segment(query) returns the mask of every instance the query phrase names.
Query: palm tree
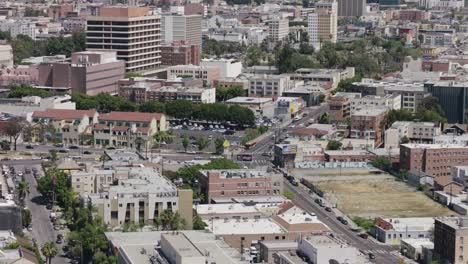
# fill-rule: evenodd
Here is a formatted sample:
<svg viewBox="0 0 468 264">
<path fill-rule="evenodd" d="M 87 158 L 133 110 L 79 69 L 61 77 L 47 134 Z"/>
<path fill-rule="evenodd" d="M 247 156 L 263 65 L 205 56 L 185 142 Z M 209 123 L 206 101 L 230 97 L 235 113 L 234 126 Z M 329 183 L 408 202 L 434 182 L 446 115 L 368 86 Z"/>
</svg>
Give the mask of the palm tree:
<svg viewBox="0 0 468 264">
<path fill-rule="evenodd" d="M 18 197 L 22 205 L 24 205 L 24 199 L 28 196 L 30 192 L 29 187 L 29 183 L 27 182 L 23 179 L 23 180 L 19 182 L 17 189 L 18 195 Z"/>
<path fill-rule="evenodd" d="M 41 249 L 42 254 L 46 257 L 46 263 L 51 264 L 51 260 L 58 254 L 58 251 L 56 247 L 54 242 L 49 241 L 49 242 L 44 243 Z"/>
</svg>

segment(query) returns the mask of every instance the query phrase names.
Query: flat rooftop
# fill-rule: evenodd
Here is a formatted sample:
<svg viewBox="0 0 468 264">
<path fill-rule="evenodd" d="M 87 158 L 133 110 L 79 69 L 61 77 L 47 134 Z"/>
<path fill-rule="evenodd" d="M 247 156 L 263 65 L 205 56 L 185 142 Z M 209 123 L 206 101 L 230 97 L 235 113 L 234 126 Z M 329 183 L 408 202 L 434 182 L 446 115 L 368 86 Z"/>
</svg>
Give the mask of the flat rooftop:
<svg viewBox="0 0 468 264">
<path fill-rule="evenodd" d="M 409 218 L 385 218 L 384 220 L 392 224 L 394 230 L 399 231 L 411 230 L 412 231 L 418 230 L 423 231 L 428 230 L 434 227 L 434 222 L 435 222 L 433 217 L 411 217 Z"/>
<path fill-rule="evenodd" d="M 265 178 L 270 176 L 275 173 L 270 173 L 264 170 L 256 170 L 236 169 L 232 169 L 228 170 L 204 170 L 199 172 L 206 177 L 209 173 L 219 173 L 219 178 L 227 179 L 230 178 Z"/>
<path fill-rule="evenodd" d="M 178 233 L 166 233 L 162 235 L 162 239 L 164 239 L 183 257 L 203 257 L 203 255 L 191 242 L 183 233 L 176 232 Z"/>
<path fill-rule="evenodd" d="M 212 215 L 233 214 L 251 214 L 260 213 L 266 210 L 276 209 L 280 203 L 268 203 L 252 205 L 246 205 L 242 203 L 232 203 L 228 204 L 203 204 L 195 205 L 194 208 L 197 212 L 197 214 L 202 215 L 207 215 L 214 214 Z"/>
<path fill-rule="evenodd" d="M 371 117 L 373 116 L 377 116 L 386 112 L 387 112 L 388 109 L 384 108 L 374 107 L 372 108 L 360 110 L 351 115 L 354 116 L 367 116 Z"/>
<path fill-rule="evenodd" d="M 454 148 L 464 148 L 468 149 L 468 146 L 461 145 L 457 144 L 423 144 L 410 143 L 406 144 L 403 144 L 400 146 L 404 146 L 408 148 L 415 149 L 423 148 L 426 149 L 435 149 Z"/>
<path fill-rule="evenodd" d="M 319 235 L 315 235 L 307 237 L 304 239 L 309 242 L 311 244 L 316 248 L 338 248 L 349 247 L 345 243 L 333 238 L 329 236 Z"/>
<path fill-rule="evenodd" d="M 226 103 L 237 104 L 265 104 L 263 103 L 273 102 L 272 98 L 253 97 L 236 97 L 226 101 Z"/>
<path fill-rule="evenodd" d="M 216 235 L 246 234 L 272 234 L 285 233 L 285 230 L 279 225 L 268 218 L 261 218 L 257 219 L 216 219 L 210 220 L 208 224 L 208 228 Z"/>
</svg>

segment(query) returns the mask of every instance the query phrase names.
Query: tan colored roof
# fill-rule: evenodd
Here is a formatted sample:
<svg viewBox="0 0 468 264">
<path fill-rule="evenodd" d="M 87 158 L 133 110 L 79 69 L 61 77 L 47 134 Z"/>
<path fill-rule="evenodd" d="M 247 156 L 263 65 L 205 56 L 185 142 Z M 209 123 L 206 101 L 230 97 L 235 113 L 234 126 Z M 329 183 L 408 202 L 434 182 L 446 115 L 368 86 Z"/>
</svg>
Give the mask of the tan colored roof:
<svg viewBox="0 0 468 264">
<path fill-rule="evenodd" d="M 152 121 L 152 119 L 160 120 L 162 115 L 161 113 L 152 113 L 130 112 L 120 112 L 114 111 L 107 114 L 104 114 L 100 116 L 100 120 L 111 121 L 126 121 L 133 122 L 131 121 L 142 122 L 148 122 Z"/>
<path fill-rule="evenodd" d="M 78 110 L 58 109 L 47 109 L 43 111 L 35 111 L 32 116 L 34 118 L 49 118 L 57 120 L 71 120 L 83 118 L 83 116 L 87 115 L 88 117 L 92 117 L 96 114 L 96 110 L 92 109 L 93 110 Z"/>
<path fill-rule="evenodd" d="M 327 131 L 321 130 L 314 128 L 299 128 L 290 132 L 291 135 L 301 135 L 305 136 L 309 135 L 320 136 L 326 135 L 328 134 Z"/>
</svg>

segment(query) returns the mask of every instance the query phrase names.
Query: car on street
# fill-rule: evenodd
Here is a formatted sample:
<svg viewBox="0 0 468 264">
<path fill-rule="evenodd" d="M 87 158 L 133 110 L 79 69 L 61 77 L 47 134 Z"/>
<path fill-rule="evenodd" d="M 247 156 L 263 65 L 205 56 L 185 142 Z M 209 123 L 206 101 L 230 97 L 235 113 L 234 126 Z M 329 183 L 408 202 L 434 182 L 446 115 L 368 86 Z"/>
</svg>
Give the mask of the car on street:
<svg viewBox="0 0 468 264">
<path fill-rule="evenodd" d="M 28 149 L 33 149 L 35 148 L 31 145 L 26 145 L 25 148 Z"/>
<path fill-rule="evenodd" d="M 373 253 L 369 253 L 368 255 L 369 259 L 374 260 L 376 258 L 374 254 Z"/>
<path fill-rule="evenodd" d="M 92 154 L 92 152 L 87 150 L 82 153 L 88 155 L 91 154 Z"/>
<path fill-rule="evenodd" d="M 332 209 L 329 207 L 325 207 L 325 210 L 328 212 L 332 212 Z"/>
<path fill-rule="evenodd" d="M 69 146 L 69 149 L 79 149 L 79 147 L 75 145 L 71 145 L 73 146 Z"/>
<path fill-rule="evenodd" d="M 70 151 L 67 149 L 59 149 L 58 152 L 61 153 L 67 153 Z"/>
<path fill-rule="evenodd" d="M 58 143 L 53 146 L 60 148 L 64 146 L 64 144 L 60 143 Z"/>
<path fill-rule="evenodd" d="M 58 234 L 57 236 L 56 243 L 58 244 L 62 244 L 63 242 L 63 235 L 62 234 Z"/>
<path fill-rule="evenodd" d="M 368 238 L 368 234 L 366 233 L 360 233 L 358 236 L 364 239 L 367 239 Z"/>
<path fill-rule="evenodd" d="M 113 147 L 108 147 L 105 149 L 110 150 L 115 150 L 117 148 Z"/>
<path fill-rule="evenodd" d="M 27 228 L 27 230 L 31 232 L 32 230 L 32 224 L 29 224 Z"/>
</svg>

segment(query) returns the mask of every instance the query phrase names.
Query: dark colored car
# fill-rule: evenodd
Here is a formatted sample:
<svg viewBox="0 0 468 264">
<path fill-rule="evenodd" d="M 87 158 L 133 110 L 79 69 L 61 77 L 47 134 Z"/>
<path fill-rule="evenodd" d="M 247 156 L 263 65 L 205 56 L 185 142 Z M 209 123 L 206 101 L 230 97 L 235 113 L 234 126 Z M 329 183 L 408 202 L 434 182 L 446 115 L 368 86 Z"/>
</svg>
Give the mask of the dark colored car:
<svg viewBox="0 0 468 264">
<path fill-rule="evenodd" d="M 69 149 L 79 149 L 79 147 L 74 145 L 70 146 L 69 145 Z"/>
<path fill-rule="evenodd" d="M 342 222 L 344 219 L 343 217 L 339 216 L 337 218 L 338 221 Z"/>
<path fill-rule="evenodd" d="M 325 210 L 328 212 L 332 212 L 332 209 L 329 207 L 325 207 Z"/>
<path fill-rule="evenodd" d="M 68 150 L 66 149 L 59 149 L 58 152 L 61 153 L 68 153 Z"/>
<path fill-rule="evenodd" d="M 376 258 L 374 254 L 373 253 L 369 253 L 368 255 L 370 260 L 371 258 L 372 260 Z"/>
<path fill-rule="evenodd" d="M 359 238 L 360 237 L 364 239 L 367 239 L 368 238 L 368 234 L 364 233 L 360 233 L 362 234 L 359 234 Z"/>
<path fill-rule="evenodd" d="M 31 145 L 26 145 L 25 148 L 28 149 L 33 149 L 35 148 Z"/>
<path fill-rule="evenodd" d="M 88 155 L 91 154 L 93 153 L 90 151 L 85 151 L 82 153 Z"/>
<path fill-rule="evenodd" d="M 117 148 L 113 147 L 108 147 L 105 149 L 110 150 L 115 150 Z"/>
</svg>

